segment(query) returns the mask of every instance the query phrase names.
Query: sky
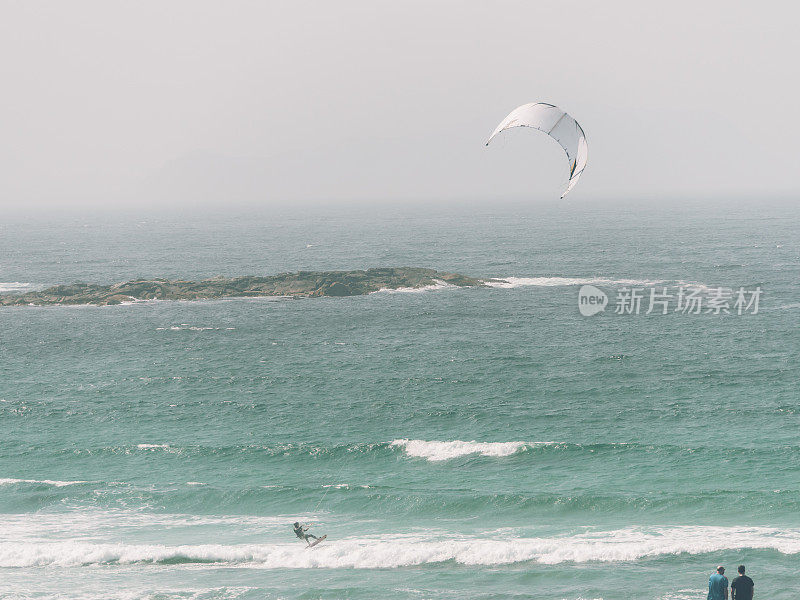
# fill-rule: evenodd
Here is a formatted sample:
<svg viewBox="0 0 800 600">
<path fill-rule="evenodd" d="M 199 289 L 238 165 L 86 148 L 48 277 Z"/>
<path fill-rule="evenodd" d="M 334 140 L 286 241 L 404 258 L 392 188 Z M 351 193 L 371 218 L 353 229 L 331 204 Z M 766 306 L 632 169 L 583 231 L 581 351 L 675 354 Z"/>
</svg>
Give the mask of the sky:
<svg viewBox="0 0 800 600">
<path fill-rule="evenodd" d="M 540 101 L 555 103 L 581 122 L 589 143 L 588 169 L 568 198 L 591 201 L 621 198 L 793 197 L 800 191 L 796 165 L 800 135 L 797 20 L 800 10 L 790 3 L 675 2 L 437 1 L 161 1 L 0 1 L 0 206 L 160 204 L 179 205 L 241 203 L 264 204 L 466 200 L 491 202 L 503 198 L 558 199 L 568 179 L 567 159 L 555 142 L 535 130 L 508 130 L 487 148 L 483 144 L 496 125 L 518 104 Z"/>
</svg>

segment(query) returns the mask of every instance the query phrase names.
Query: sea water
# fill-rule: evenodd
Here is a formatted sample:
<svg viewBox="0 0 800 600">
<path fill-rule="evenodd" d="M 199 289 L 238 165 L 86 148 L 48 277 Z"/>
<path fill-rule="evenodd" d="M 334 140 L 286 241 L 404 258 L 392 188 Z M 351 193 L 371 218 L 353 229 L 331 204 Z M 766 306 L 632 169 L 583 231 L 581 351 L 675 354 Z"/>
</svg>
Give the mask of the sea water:
<svg viewBox="0 0 800 600">
<path fill-rule="evenodd" d="M 506 279 L 494 287 L 463 289 L 445 286 L 344 298 L 146 302 L 107 307 L 16 307 L 0 309 L 0 596 L 11 598 L 159 599 L 404 598 L 686 599 L 704 597 L 708 576 L 718 564 L 746 564 L 760 598 L 795 599 L 800 567 L 800 333 L 800 208 L 753 199 L 745 202 L 514 203 L 487 205 L 397 206 L 165 211 L 132 210 L 10 215 L 0 225 L 0 287 L 16 292 L 75 281 L 107 283 L 141 277 L 191 278 L 408 265 Z M 682 287 L 763 289 L 758 312 L 614 314 L 614 301 L 622 288 Z M 607 310 L 588 319 L 577 311 L 580 285 L 592 284 L 609 295 Z M 300 520 L 329 539 L 310 551 L 293 535 L 290 523 Z"/>
</svg>

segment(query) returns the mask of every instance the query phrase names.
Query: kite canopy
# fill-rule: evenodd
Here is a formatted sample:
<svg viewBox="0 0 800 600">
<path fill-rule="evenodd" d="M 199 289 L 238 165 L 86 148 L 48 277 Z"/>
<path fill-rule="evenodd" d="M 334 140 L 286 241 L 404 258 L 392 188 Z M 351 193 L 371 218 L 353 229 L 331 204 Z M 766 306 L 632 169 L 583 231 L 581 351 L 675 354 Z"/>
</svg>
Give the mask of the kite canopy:
<svg viewBox="0 0 800 600">
<path fill-rule="evenodd" d="M 560 198 L 565 197 L 577 182 L 587 163 L 588 149 L 584 132 L 580 125 L 568 114 L 556 106 L 545 103 L 531 103 L 520 106 L 512 111 L 498 126 L 487 141 L 486 146 L 499 133 L 507 129 L 515 127 L 530 127 L 546 133 L 556 140 L 566 152 L 570 165 L 570 176 L 567 188 Z"/>
</svg>

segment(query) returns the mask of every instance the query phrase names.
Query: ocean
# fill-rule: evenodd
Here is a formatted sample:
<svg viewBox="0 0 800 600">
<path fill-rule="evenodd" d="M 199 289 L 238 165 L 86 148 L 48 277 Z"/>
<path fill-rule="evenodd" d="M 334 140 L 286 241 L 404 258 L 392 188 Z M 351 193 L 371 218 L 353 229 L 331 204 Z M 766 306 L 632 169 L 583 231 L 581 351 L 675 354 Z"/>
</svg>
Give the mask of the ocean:
<svg viewBox="0 0 800 600">
<path fill-rule="evenodd" d="M 108 283 L 140 277 L 195 278 L 386 266 L 417 266 L 507 280 L 494 287 L 384 291 L 359 297 L 302 299 L 269 298 L 182 302 L 151 301 L 117 306 L 8 307 L 0 309 L 0 597 L 35 599 L 453 599 L 704 599 L 709 575 L 722 563 L 731 579 L 744 562 L 761 599 L 796 599 L 800 561 L 800 332 L 800 208 L 790 202 L 721 199 L 716 201 L 542 202 L 172 210 L 135 209 L 9 214 L 0 224 L 0 290 L 23 290 L 76 281 Z M 714 289 L 761 291 L 757 310 L 645 312 L 649 290 L 701 289 L 708 303 Z M 610 298 L 605 311 L 587 318 L 578 311 L 581 285 L 593 285 Z M 645 290 L 641 313 L 617 314 L 615 304 L 627 288 Z M 293 521 L 312 523 L 310 533 L 329 537 L 310 551 L 291 533 Z"/>
</svg>

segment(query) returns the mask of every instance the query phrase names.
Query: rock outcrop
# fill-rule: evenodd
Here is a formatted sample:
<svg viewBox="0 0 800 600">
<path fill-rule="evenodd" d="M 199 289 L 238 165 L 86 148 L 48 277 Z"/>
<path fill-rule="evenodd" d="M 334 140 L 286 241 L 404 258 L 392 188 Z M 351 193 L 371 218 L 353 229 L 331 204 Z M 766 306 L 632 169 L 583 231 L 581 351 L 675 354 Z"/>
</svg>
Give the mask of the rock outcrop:
<svg viewBox="0 0 800 600">
<path fill-rule="evenodd" d="M 401 267 L 346 271 L 303 271 L 295 273 L 284 273 L 267 277 L 247 276 L 232 278 L 220 277 L 199 281 L 169 280 L 165 279 L 137 280 L 107 285 L 78 283 L 54 286 L 46 289 L 19 294 L 0 294 L 0 306 L 23 305 L 85 304 L 109 305 L 132 301 L 153 300 L 193 300 L 244 297 L 277 296 L 300 297 L 332 296 L 337 297 L 362 295 L 384 289 L 419 288 L 443 283 L 461 287 L 485 286 L 485 280 L 423 268 Z"/>
</svg>

